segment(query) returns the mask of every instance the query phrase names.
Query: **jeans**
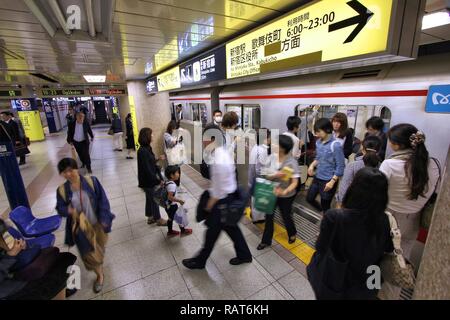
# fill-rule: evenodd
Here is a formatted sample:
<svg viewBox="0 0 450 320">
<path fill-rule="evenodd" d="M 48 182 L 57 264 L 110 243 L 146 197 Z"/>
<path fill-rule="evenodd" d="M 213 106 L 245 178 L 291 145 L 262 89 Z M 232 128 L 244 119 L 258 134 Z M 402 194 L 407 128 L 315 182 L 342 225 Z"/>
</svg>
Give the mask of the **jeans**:
<svg viewBox="0 0 450 320">
<path fill-rule="evenodd" d="M 252 259 L 251 253 L 244 237 L 238 225 L 232 226 L 227 226 L 221 222 L 221 215 L 217 208 L 217 203 L 216 205 L 208 216 L 206 222 L 208 228 L 206 232 L 204 245 L 200 252 L 195 259 L 196 259 L 199 264 L 204 265 L 209 257 L 220 234 L 223 230 L 226 232 L 233 242 L 237 257 L 243 260 L 248 260 Z"/>
<path fill-rule="evenodd" d="M 153 193 L 153 188 L 143 188 L 144 191 L 146 196 L 145 211 L 145 216 L 149 218 L 149 217 L 153 217 L 156 221 L 157 220 L 161 219 L 160 210 L 159 211 L 159 206 L 154 200 L 153 196 L 154 192 Z"/>
<path fill-rule="evenodd" d="M 324 191 L 326 185 L 329 181 L 314 178 L 314 179 L 308 191 L 307 198 L 307 202 L 311 204 L 313 207 L 322 212 L 325 212 L 330 209 L 332 200 L 335 194 L 337 189 L 338 183 L 335 183 L 333 188 L 328 191 Z M 321 203 L 319 204 L 315 197 L 320 193 L 321 199 Z"/>
<path fill-rule="evenodd" d="M 277 202 L 276 205 L 280 210 L 289 238 L 295 236 L 297 232 L 296 229 L 295 224 L 292 217 L 292 205 L 295 199 L 295 196 L 288 198 L 277 198 Z M 262 239 L 262 243 L 268 245 L 272 245 L 272 240 L 274 229 L 274 214 L 270 214 L 265 216 L 265 226 L 263 235 Z"/>
</svg>

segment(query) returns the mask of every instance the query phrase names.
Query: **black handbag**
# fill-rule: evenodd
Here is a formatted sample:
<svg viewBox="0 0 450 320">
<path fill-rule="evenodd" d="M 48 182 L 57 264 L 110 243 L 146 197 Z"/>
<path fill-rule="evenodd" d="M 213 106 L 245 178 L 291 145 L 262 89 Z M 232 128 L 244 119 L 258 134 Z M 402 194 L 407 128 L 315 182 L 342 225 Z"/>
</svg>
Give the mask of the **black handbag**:
<svg viewBox="0 0 450 320">
<path fill-rule="evenodd" d="M 248 199 L 247 195 L 242 187 L 238 186 L 236 191 L 228 196 L 225 200 L 217 205 L 219 211 L 221 216 L 221 221 L 224 225 L 229 226 L 236 226 L 239 222 L 242 217 L 243 217 L 245 208 L 247 204 Z"/>
<path fill-rule="evenodd" d="M 207 190 L 203 192 L 198 203 L 196 210 L 196 218 L 197 222 L 200 222 L 206 219 L 208 213 L 205 209 L 207 205 L 210 195 L 208 190 Z"/>
<path fill-rule="evenodd" d="M 307 273 L 308 279 L 315 293 L 317 300 L 340 300 L 344 298 L 345 294 L 345 281 L 349 263 L 346 259 L 342 261 L 337 258 L 332 249 L 332 245 L 335 239 L 337 231 L 340 225 L 339 213 L 336 217 L 336 223 L 329 241 L 329 245 L 327 251 L 322 255 L 316 251 L 313 256 L 311 262 L 307 267 Z"/>
</svg>

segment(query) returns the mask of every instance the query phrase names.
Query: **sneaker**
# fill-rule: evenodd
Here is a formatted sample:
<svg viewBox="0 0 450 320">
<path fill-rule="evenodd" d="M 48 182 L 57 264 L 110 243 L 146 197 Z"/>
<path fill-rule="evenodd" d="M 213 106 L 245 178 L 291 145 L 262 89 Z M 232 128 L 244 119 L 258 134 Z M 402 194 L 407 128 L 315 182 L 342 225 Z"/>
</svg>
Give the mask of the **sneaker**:
<svg viewBox="0 0 450 320">
<path fill-rule="evenodd" d="M 182 264 L 187 268 L 192 269 L 204 269 L 205 267 L 205 265 L 198 262 L 198 260 L 194 258 L 189 258 L 191 259 L 186 259 L 182 260 Z"/>
<path fill-rule="evenodd" d="M 161 218 L 161 220 L 160 218 L 157 222 L 157 226 L 167 226 L 167 221 Z"/>
<path fill-rule="evenodd" d="M 228 262 L 232 265 L 239 265 L 245 263 L 250 263 L 252 262 L 252 258 L 246 259 L 241 259 L 237 257 L 233 258 Z"/>
<path fill-rule="evenodd" d="M 156 221 L 153 217 L 149 217 L 147 220 L 147 224 L 150 224 L 148 225 L 156 223 Z"/>
<path fill-rule="evenodd" d="M 181 232 L 181 236 L 185 236 L 190 235 L 193 233 L 193 230 L 188 228 L 185 228 L 184 231 Z"/>
<path fill-rule="evenodd" d="M 168 237 L 172 237 L 180 235 L 180 232 L 179 231 L 171 230 L 173 231 L 168 231 L 167 234 Z"/>
</svg>

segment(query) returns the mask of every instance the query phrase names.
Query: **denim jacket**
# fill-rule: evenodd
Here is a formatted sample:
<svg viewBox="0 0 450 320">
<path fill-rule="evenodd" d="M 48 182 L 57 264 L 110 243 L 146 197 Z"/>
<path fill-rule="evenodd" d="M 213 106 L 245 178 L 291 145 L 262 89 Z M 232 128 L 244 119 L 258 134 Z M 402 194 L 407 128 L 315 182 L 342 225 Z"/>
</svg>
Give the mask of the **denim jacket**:
<svg viewBox="0 0 450 320">
<path fill-rule="evenodd" d="M 316 143 L 316 159 L 318 162 L 317 169 L 315 177 L 318 179 L 328 181 L 332 179 L 334 175 L 338 177 L 342 177 L 344 173 L 345 165 L 345 159 L 342 145 L 335 138 L 331 137 L 328 141 L 324 143 L 319 139 Z"/>
<path fill-rule="evenodd" d="M 92 190 L 85 178 L 80 175 L 82 189 L 87 192 L 94 210 L 97 215 L 98 222 L 103 226 L 105 233 L 111 232 L 112 222 L 115 216 L 111 211 L 109 201 L 103 188 L 97 178 L 92 177 L 94 184 L 94 190 Z M 67 218 L 65 234 L 65 244 L 71 246 L 75 244 L 72 234 L 72 220 L 68 212 L 68 207 L 70 203 L 70 199 L 72 198 L 72 192 L 70 186 L 70 182 L 66 181 L 64 185 L 66 192 L 66 201 L 62 198 L 59 192 L 57 190 L 57 202 L 56 209 L 59 215 Z"/>
</svg>

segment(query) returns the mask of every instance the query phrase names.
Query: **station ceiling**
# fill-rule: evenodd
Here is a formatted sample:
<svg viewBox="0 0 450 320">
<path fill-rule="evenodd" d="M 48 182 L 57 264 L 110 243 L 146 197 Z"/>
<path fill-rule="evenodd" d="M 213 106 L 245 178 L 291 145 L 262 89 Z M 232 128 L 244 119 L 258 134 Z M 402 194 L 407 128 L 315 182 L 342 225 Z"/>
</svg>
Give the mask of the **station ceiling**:
<svg viewBox="0 0 450 320">
<path fill-rule="evenodd" d="M 88 85 L 83 75 L 106 75 L 106 84 L 124 84 L 126 80 L 143 79 L 168 67 L 215 46 L 309 1 L 304 0 L 106 0 L 0 0 L 0 86 L 25 85 L 42 86 L 65 85 Z M 450 25 L 424 30 L 420 44 L 426 44 L 450 40 Z M 427 13 L 442 10 L 448 6 L 447 0 L 427 0 Z M 67 22 L 73 26 L 68 29 Z M 76 19 L 78 12 L 80 19 Z"/>
</svg>

